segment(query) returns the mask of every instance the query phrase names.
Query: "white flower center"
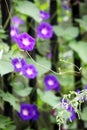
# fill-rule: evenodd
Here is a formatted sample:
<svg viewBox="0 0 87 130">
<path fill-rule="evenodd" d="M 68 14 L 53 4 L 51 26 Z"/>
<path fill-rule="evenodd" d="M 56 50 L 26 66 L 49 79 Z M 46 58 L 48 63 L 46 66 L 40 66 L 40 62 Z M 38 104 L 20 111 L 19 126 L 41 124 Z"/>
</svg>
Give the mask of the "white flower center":
<svg viewBox="0 0 87 130">
<path fill-rule="evenodd" d="M 16 35 L 16 31 L 15 30 L 11 30 L 11 36 L 15 36 Z"/>
<path fill-rule="evenodd" d="M 49 31 L 45 28 L 44 27 L 41 31 L 42 34 L 46 35 L 48 32 Z"/>
<path fill-rule="evenodd" d="M 51 86 L 54 85 L 54 81 L 52 80 L 48 80 L 48 84 Z"/>
<path fill-rule="evenodd" d="M 21 64 L 19 63 L 17 63 L 16 66 L 17 68 L 21 68 Z"/>
<path fill-rule="evenodd" d="M 33 72 L 32 70 L 28 68 L 27 70 L 27 74 L 31 75 Z"/>
<path fill-rule="evenodd" d="M 23 39 L 22 43 L 26 46 L 30 45 L 30 43 L 28 39 L 29 38 L 23 38 Z"/>
<path fill-rule="evenodd" d="M 28 110 L 24 109 L 22 112 L 23 115 L 26 116 L 29 114 Z"/>
</svg>

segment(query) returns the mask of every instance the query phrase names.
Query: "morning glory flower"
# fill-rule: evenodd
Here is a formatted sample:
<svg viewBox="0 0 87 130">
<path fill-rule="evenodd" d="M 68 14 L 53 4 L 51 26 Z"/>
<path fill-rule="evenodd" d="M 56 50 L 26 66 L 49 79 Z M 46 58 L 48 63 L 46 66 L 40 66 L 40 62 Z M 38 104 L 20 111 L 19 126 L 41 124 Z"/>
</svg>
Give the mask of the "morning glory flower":
<svg viewBox="0 0 87 130">
<path fill-rule="evenodd" d="M 22 120 L 36 120 L 34 121 L 38 120 L 40 114 L 39 110 L 38 110 L 36 105 L 23 103 L 20 105 L 20 112 L 18 114 Z"/>
<path fill-rule="evenodd" d="M 44 78 L 45 90 L 53 90 L 60 91 L 60 85 L 58 79 L 57 80 L 56 76 L 52 75 L 46 75 Z"/>
<path fill-rule="evenodd" d="M 37 28 L 37 36 L 40 38 L 47 39 L 51 38 L 53 34 L 53 30 L 52 26 L 48 23 L 47 22 L 43 22 L 39 24 Z"/>
<path fill-rule="evenodd" d="M 32 120 L 36 120 L 34 121 L 38 120 L 38 119 L 40 115 L 40 113 L 36 105 L 32 105 Z"/>
<path fill-rule="evenodd" d="M 21 72 L 23 67 L 26 63 L 24 59 L 22 58 L 13 58 L 12 61 L 13 67 L 14 65 L 14 70 L 17 72 Z"/>
<path fill-rule="evenodd" d="M 66 100 L 60 100 L 61 104 L 60 104 L 62 107 L 63 108 L 70 112 L 70 116 L 69 119 L 71 122 L 75 120 L 76 118 L 76 113 L 74 109 L 71 105 L 72 104 L 68 104 L 70 103 Z"/>
<path fill-rule="evenodd" d="M 17 38 L 17 36 L 19 32 L 18 28 L 16 28 L 12 26 L 10 30 L 10 35 L 12 39 L 16 42 Z"/>
<path fill-rule="evenodd" d="M 69 119 L 71 122 L 75 120 L 76 118 L 76 114 L 74 110 L 68 112 L 71 112 L 71 117 L 70 115 Z"/>
<path fill-rule="evenodd" d="M 15 27 L 20 27 L 18 26 L 24 24 L 24 20 L 23 20 L 19 17 L 18 16 L 14 16 L 11 20 Z"/>
<path fill-rule="evenodd" d="M 17 38 L 17 43 L 20 48 L 26 51 L 32 51 L 34 49 L 35 43 L 36 42 L 34 38 L 25 32 L 23 33 L 18 35 Z"/>
<path fill-rule="evenodd" d="M 20 111 L 19 115 L 22 120 L 28 120 L 32 119 L 32 108 L 31 104 L 28 104 L 22 103 L 20 107 Z"/>
<path fill-rule="evenodd" d="M 37 70 L 33 64 L 26 64 L 23 68 L 23 75 L 28 78 L 32 79 L 36 77 L 38 73 Z"/>
<path fill-rule="evenodd" d="M 48 12 L 40 10 L 40 16 L 42 20 L 46 20 L 50 18 L 50 14 Z"/>
<path fill-rule="evenodd" d="M 64 0 L 62 3 L 62 5 L 63 9 L 68 10 L 70 10 L 69 3 L 68 5 L 68 0 Z"/>
</svg>

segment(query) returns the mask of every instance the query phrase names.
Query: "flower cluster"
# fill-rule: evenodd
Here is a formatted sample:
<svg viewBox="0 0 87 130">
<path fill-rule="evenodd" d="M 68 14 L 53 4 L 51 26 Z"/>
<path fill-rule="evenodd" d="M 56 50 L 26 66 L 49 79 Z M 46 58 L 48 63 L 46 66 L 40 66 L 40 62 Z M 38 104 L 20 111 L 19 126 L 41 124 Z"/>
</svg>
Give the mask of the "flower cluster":
<svg viewBox="0 0 87 130">
<path fill-rule="evenodd" d="M 62 100 L 60 101 L 61 103 L 62 108 L 63 108 L 70 112 L 71 114 L 69 118 L 70 121 L 74 121 L 76 118 L 76 113 L 74 109 L 71 105 L 72 104 L 68 104 L 70 103 L 66 100 Z"/>
<path fill-rule="evenodd" d="M 23 103 L 20 105 L 20 112 L 18 114 L 22 120 L 32 120 L 37 121 L 40 115 L 40 113 L 36 105 L 31 104 L 27 104 Z"/>
<path fill-rule="evenodd" d="M 10 35 L 14 42 L 15 41 L 16 43 L 17 36 L 19 33 L 19 25 L 24 24 L 24 21 L 17 16 L 15 16 L 11 19 L 12 25 L 10 29 Z"/>
<path fill-rule="evenodd" d="M 49 23 L 45 22 L 42 21 L 38 26 L 37 29 L 37 37 L 39 38 L 46 39 L 50 39 L 52 37 L 53 33 L 53 29 L 51 25 Z M 48 12 L 40 10 L 40 16 L 41 20 L 46 20 L 50 18 L 50 14 Z"/>
<path fill-rule="evenodd" d="M 17 16 L 14 16 L 12 19 L 12 23 L 14 23 L 14 26 L 11 27 L 10 34 L 13 40 L 17 43 L 20 48 L 26 51 L 32 51 L 34 48 L 36 42 L 34 38 L 25 32 L 20 34 L 19 35 L 19 30 L 18 29 L 19 25 L 24 24 L 24 21 Z"/>
<path fill-rule="evenodd" d="M 27 64 L 25 60 L 22 58 L 14 58 L 13 60 L 12 58 L 12 63 L 14 67 L 14 69 L 16 72 L 20 72 L 26 77 L 32 79 L 36 77 L 38 73 L 37 70 L 33 64 Z"/>
<path fill-rule="evenodd" d="M 49 74 L 51 75 L 46 75 L 44 78 L 45 90 L 51 90 L 60 91 L 60 86 L 59 82 L 56 77 L 56 76 Z"/>
</svg>

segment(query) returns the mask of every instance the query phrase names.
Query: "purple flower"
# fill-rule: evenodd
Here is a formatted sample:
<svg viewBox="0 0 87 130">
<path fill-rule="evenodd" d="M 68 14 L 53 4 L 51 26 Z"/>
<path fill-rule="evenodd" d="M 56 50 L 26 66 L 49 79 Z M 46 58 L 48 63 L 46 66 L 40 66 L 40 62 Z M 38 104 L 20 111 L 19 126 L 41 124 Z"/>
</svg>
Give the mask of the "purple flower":
<svg viewBox="0 0 87 130">
<path fill-rule="evenodd" d="M 86 96 L 84 96 L 82 95 L 81 97 L 81 92 L 82 94 L 81 90 L 77 89 L 76 91 L 78 94 L 78 101 L 86 101 Z M 85 85 L 84 89 L 87 89 Z"/>
<path fill-rule="evenodd" d="M 31 120 L 31 119 L 36 121 L 37 120 L 38 120 L 40 114 L 39 110 L 38 110 L 36 105 L 28 104 L 22 103 L 20 107 L 20 112 L 18 114 L 22 120 Z"/>
<path fill-rule="evenodd" d="M 20 109 L 20 111 L 19 116 L 20 116 L 22 120 L 28 120 L 32 119 L 32 108 L 31 104 L 23 104 L 25 103 L 21 104 Z"/>
<path fill-rule="evenodd" d="M 47 52 L 46 56 L 49 60 L 52 56 L 51 52 Z"/>
<path fill-rule="evenodd" d="M 12 26 L 10 30 L 10 35 L 12 39 L 16 42 L 18 33 L 19 33 L 19 30 L 16 28 Z"/>
<path fill-rule="evenodd" d="M 62 100 L 60 100 L 61 104 L 62 108 L 63 108 L 70 112 L 71 114 L 69 118 L 70 121 L 72 121 L 76 119 L 76 113 L 74 109 L 71 105 L 70 103 L 69 105 L 69 101 L 65 100 L 60 99 Z"/>
<path fill-rule="evenodd" d="M 40 16 L 42 20 L 45 20 L 50 18 L 50 14 L 47 12 L 40 10 Z"/>
<path fill-rule="evenodd" d="M 55 76 L 53 75 L 48 75 L 44 77 L 45 90 L 53 90 L 60 91 L 60 86 L 59 82 Z"/>
<path fill-rule="evenodd" d="M 33 64 L 26 64 L 23 68 L 23 75 L 28 78 L 32 79 L 36 77 L 38 72 L 37 71 L 37 70 Z"/>
<path fill-rule="evenodd" d="M 47 39 L 51 38 L 53 34 L 53 30 L 52 26 L 48 23 L 46 22 L 42 22 L 42 24 L 41 22 L 37 28 L 37 36 L 40 38 Z"/>
<path fill-rule="evenodd" d="M 68 10 L 70 10 L 69 3 L 68 5 L 68 0 L 64 0 L 62 3 L 62 5 L 63 9 Z"/>
<path fill-rule="evenodd" d="M 24 20 L 23 20 L 19 17 L 18 16 L 14 16 L 12 19 L 12 23 L 13 23 L 15 27 L 19 27 L 19 25 L 24 24 Z"/>
<path fill-rule="evenodd" d="M 12 63 L 14 67 L 14 70 L 17 72 L 21 72 L 22 71 L 22 67 L 26 64 L 25 60 L 22 58 L 14 58 L 13 60 L 12 58 Z"/>
<path fill-rule="evenodd" d="M 38 110 L 36 105 L 32 105 L 32 120 L 36 120 L 35 121 L 39 118 L 40 112 Z"/>
<path fill-rule="evenodd" d="M 70 115 L 69 119 L 71 122 L 75 120 L 76 118 L 76 114 L 74 110 L 71 110 L 73 111 L 69 111 L 71 112 L 71 117 Z"/>
<path fill-rule="evenodd" d="M 18 35 L 17 39 L 17 43 L 21 49 L 25 50 L 26 51 L 32 51 L 34 49 L 35 43 L 36 42 L 34 38 L 29 35 L 25 32 L 23 33 Z"/>
</svg>

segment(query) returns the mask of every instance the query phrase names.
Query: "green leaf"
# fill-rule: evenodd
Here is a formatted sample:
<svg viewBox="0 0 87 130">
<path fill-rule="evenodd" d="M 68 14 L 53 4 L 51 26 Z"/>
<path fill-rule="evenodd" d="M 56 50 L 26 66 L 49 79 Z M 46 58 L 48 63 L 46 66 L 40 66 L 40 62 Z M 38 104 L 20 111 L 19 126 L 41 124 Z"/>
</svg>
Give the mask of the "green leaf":
<svg viewBox="0 0 87 130">
<path fill-rule="evenodd" d="M 81 119 L 85 121 L 87 121 L 87 107 L 84 107 L 83 111 L 79 114 L 81 114 Z"/>
<path fill-rule="evenodd" d="M 3 100 L 10 103 L 10 105 L 12 105 L 15 110 L 19 111 L 20 109 L 20 105 L 18 104 L 19 100 L 11 94 L 7 92 L 8 93 L 4 93 L 1 89 L 0 91 L 0 98 L 1 96 Z"/>
<path fill-rule="evenodd" d="M 15 82 L 13 89 L 14 87 L 14 90 L 16 93 L 17 94 L 20 96 L 25 97 L 23 96 L 27 96 L 31 93 L 32 89 L 33 88 L 27 87 L 25 88 L 22 83 L 18 82 L 16 84 Z"/>
<path fill-rule="evenodd" d="M 14 71 L 14 69 L 11 63 L 9 62 L 11 61 L 5 60 L 0 60 L 0 72 L 1 76 L 5 75 L 6 74 Z"/>
<path fill-rule="evenodd" d="M 38 56 L 36 61 L 35 61 L 31 59 L 27 59 L 27 62 L 30 63 L 34 64 L 36 67 L 38 71 L 38 76 L 40 76 L 47 72 L 47 70 L 48 72 L 51 67 L 50 61 L 47 59 L 43 57 L 40 57 Z"/>
<path fill-rule="evenodd" d="M 85 31 L 87 31 L 87 21 L 79 19 L 76 19 L 76 20 Z"/>
<path fill-rule="evenodd" d="M 0 32 L 1 33 L 5 33 L 5 32 L 1 27 Z"/>
<path fill-rule="evenodd" d="M 77 37 L 79 30 L 78 32 L 78 28 L 74 27 L 70 27 L 66 28 L 65 29 L 60 26 L 53 26 L 54 30 L 54 32 L 55 32 L 57 36 L 61 36 L 62 37 L 66 40 L 70 40 L 75 38 L 76 37 Z"/>
<path fill-rule="evenodd" d="M 57 36 L 63 36 L 64 34 L 64 29 L 60 26 L 55 26 L 57 25 L 53 26 L 54 32 L 55 32 Z"/>
<path fill-rule="evenodd" d="M 83 19 L 76 19 L 76 20 L 85 31 L 87 31 L 87 15 L 85 15 L 81 18 Z"/>
<path fill-rule="evenodd" d="M 36 64 L 36 65 L 38 72 L 39 77 L 40 76 L 47 72 L 47 70 L 48 72 L 51 67 L 50 61 L 44 57 L 43 58 L 41 57 L 37 57 L 37 61 L 35 61 L 39 64 Z"/>
<path fill-rule="evenodd" d="M 79 42 L 73 41 L 71 42 L 70 42 L 69 46 L 75 51 L 77 52 L 82 61 L 87 63 L 87 43 L 82 41 Z"/>
<path fill-rule="evenodd" d="M 18 89 L 15 89 L 15 91 L 18 95 L 22 97 L 27 96 L 31 93 L 32 88 L 27 88 L 21 89 L 22 88 Z"/>
<path fill-rule="evenodd" d="M 58 104 L 58 103 L 60 99 L 59 97 L 55 96 L 53 92 L 49 91 L 45 92 L 46 93 L 40 92 L 42 91 L 38 89 L 37 92 L 40 97 L 42 101 L 53 107 Z"/>
<path fill-rule="evenodd" d="M 38 22 L 40 22 L 40 19 L 39 10 L 36 5 L 31 2 L 27 1 L 22 2 L 24 3 L 18 5 L 17 10 L 19 12 L 23 14 L 31 17 Z"/>
<path fill-rule="evenodd" d="M 0 115 L 0 130 L 2 129 L 7 130 L 11 130 L 9 129 L 8 128 L 8 127 L 13 126 L 13 121 L 9 120 L 11 119 L 2 115 Z M 13 128 L 12 130 L 14 130 Z"/>
<path fill-rule="evenodd" d="M 2 41 L 1 40 L 0 46 L 0 50 L 4 50 L 4 52 L 8 52 L 9 50 L 9 46 L 5 43 Z"/>
<path fill-rule="evenodd" d="M 7 130 L 16 130 L 16 126 L 15 125 L 12 125 L 8 126 Z"/>
<path fill-rule="evenodd" d="M 61 75 L 57 76 L 58 78 L 58 80 L 60 84 L 62 87 L 61 88 L 62 92 L 66 93 L 73 90 L 74 88 L 74 79 L 73 75 L 67 75 L 69 74 L 65 75 Z M 71 71 L 71 68 L 70 69 Z M 69 70 L 69 69 L 68 68 L 68 70 Z M 66 70 L 66 72 L 67 72 L 67 71 Z"/>
<path fill-rule="evenodd" d="M 24 86 L 26 85 L 21 81 L 14 81 L 12 82 L 11 83 L 12 88 L 13 86 L 13 91 L 19 96 L 23 97 L 27 96 L 31 93 L 32 89 L 32 88 Z"/>
<path fill-rule="evenodd" d="M 70 40 L 76 38 L 77 37 L 79 32 L 78 29 L 79 28 L 73 27 L 67 27 L 69 28 L 65 29 L 64 37 L 66 40 Z"/>
<path fill-rule="evenodd" d="M 87 15 L 85 15 L 81 18 L 83 18 L 83 20 L 87 22 Z"/>
</svg>

